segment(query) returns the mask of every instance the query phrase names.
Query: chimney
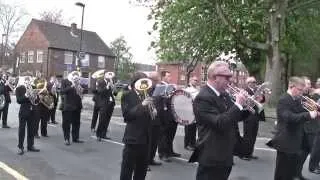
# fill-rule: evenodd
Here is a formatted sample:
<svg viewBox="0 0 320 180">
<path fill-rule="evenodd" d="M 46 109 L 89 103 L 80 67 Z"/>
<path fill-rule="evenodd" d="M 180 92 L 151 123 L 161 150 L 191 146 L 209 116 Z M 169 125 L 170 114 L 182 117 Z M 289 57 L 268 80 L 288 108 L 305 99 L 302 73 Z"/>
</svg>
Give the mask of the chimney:
<svg viewBox="0 0 320 180">
<path fill-rule="evenodd" d="M 76 23 L 72 23 L 71 26 L 71 33 L 73 36 L 77 36 L 77 24 Z"/>
</svg>

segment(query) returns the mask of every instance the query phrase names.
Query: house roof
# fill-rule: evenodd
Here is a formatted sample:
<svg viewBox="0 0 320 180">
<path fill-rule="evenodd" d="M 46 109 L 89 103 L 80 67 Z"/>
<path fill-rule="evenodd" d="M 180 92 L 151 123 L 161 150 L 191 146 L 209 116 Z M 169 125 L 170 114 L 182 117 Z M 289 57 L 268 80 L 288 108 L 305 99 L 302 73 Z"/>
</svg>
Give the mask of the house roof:
<svg viewBox="0 0 320 180">
<path fill-rule="evenodd" d="M 79 36 L 75 36 L 71 34 L 71 26 L 66 26 L 48 22 L 35 19 L 32 19 L 31 23 L 35 23 L 39 27 L 40 31 L 44 34 L 49 42 L 49 47 L 53 48 L 64 49 L 74 51 L 78 51 L 79 49 L 80 35 L 81 29 L 76 28 L 76 34 Z M 83 30 L 82 45 L 82 51 L 87 52 L 85 53 L 90 53 L 109 56 L 114 56 L 111 50 L 103 41 L 96 32 L 89 31 Z"/>
</svg>

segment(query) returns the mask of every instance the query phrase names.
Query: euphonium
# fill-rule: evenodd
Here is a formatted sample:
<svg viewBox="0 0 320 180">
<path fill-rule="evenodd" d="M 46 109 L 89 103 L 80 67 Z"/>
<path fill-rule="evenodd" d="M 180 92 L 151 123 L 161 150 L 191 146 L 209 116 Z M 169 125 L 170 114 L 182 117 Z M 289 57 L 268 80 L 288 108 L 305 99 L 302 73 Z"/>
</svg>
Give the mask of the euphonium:
<svg viewBox="0 0 320 180">
<path fill-rule="evenodd" d="M 81 75 L 79 71 L 71 71 L 73 72 L 69 73 L 68 78 L 68 80 L 72 82 L 72 85 L 75 89 L 78 95 L 82 98 L 83 96 L 83 88 L 81 87 L 80 80 Z"/>
<path fill-rule="evenodd" d="M 142 101 L 147 98 L 149 97 L 148 92 L 147 92 L 152 86 L 152 81 L 150 79 L 146 78 L 143 78 L 136 81 L 134 85 L 136 90 L 137 90 L 141 93 L 142 93 L 144 97 L 143 97 Z M 152 120 L 156 119 L 155 118 L 155 114 L 157 114 L 154 112 L 157 112 L 155 107 L 153 103 L 152 102 L 149 106 L 148 104 L 148 110 Z"/>
<path fill-rule="evenodd" d="M 248 110 L 249 111 L 254 114 L 255 112 L 260 113 L 263 109 L 263 105 L 254 99 L 254 95 L 252 96 L 248 95 L 250 94 L 245 94 L 246 98 L 244 105 L 243 104 L 244 109 Z M 235 95 L 241 92 L 241 91 L 245 91 L 240 88 L 229 85 L 227 90 L 231 97 L 235 99 Z M 257 110 L 256 112 L 255 108 L 256 106 Z"/>
</svg>

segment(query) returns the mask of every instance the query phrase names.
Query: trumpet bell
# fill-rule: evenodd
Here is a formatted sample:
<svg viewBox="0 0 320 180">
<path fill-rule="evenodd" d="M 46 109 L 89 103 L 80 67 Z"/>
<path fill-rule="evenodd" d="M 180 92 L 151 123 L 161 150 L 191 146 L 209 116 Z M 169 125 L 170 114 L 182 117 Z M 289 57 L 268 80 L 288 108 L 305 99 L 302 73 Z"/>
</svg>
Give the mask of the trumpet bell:
<svg viewBox="0 0 320 180">
<path fill-rule="evenodd" d="M 69 81 L 74 82 L 76 80 L 80 80 L 81 74 L 79 71 L 73 71 L 69 73 L 67 78 Z"/>
<path fill-rule="evenodd" d="M 152 87 L 152 81 L 150 79 L 146 78 L 142 78 L 142 79 L 137 80 L 134 85 L 136 90 L 140 91 L 144 91 L 147 90 Z"/>
<path fill-rule="evenodd" d="M 104 69 L 100 69 L 102 70 L 98 70 L 93 73 L 91 77 L 94 79 L 100 79 L 104 77 L 105 71 Z"/>
<path fill-rule="evenodd" d="M 115 73 L 113 72 L 106 72 L 104 76 L 106 79 L 111 79 L 115 77 Z"/>
</svg>

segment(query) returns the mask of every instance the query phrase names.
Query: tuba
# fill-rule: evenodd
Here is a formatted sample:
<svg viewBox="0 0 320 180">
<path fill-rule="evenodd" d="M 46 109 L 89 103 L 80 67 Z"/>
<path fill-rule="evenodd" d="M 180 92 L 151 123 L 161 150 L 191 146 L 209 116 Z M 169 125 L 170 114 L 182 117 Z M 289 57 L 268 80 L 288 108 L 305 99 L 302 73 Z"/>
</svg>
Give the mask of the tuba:
<svg viewBox="0 0 320 180">
<path fill-rule="evenodd" d="M 149 97 L 148 92 L 147 92 L 152 86 L 152 81 L 150 79 L 146 78 L 142 78 L 140 79 L 139 80 L 135 82 L 134 86 L 136 90 L 140 92 L 140 93 L 144 95 L 143 96 L 142 101 L 147 98 Z M 148 111 L 150 115 L 152 120 L 154 120 L 156 115 L 155 116 L 156 112 L 157 112 L 155 107 L 153 103 L 152 102 L 149 106 L 148 104 Z"/>
</svg>

